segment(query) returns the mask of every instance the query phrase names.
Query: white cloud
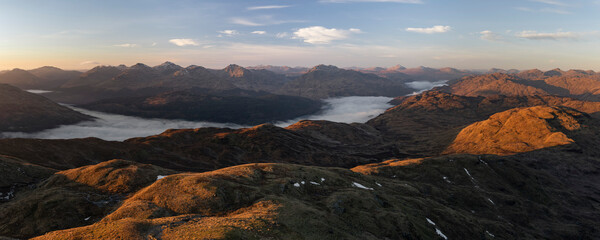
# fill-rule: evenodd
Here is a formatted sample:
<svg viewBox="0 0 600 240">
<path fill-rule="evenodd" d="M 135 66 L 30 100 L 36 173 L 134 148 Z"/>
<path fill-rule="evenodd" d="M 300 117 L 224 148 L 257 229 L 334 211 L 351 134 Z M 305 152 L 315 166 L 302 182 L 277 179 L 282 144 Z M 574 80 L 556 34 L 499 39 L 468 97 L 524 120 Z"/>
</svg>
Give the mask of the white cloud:
<svg viewBox="0 0 600 240">
<path fill-rule="evenodd" d="M 451 30 L 451 28 L 452 27 L 448 26 L 437 25 L 429 28 L 406 28 L 406 31 L 411 32 L 423 33 L 428 34 L 439 33 L 443 33 L 447 32 Z"/>
<path fill-rule="evenodd" d="M 571 39 L 578 39 L 582 36 L 581 35 L 580 33 L 568 32 L 561 32 L 549 33 L 545 33 L 534 31 L 523 31 L 521 32 L 516 34 L 517 37 L 526 38 L 526 39 L 535 40 L 552 40 Z"/>
<path fill-rule="evenodd" d="M 488 30 L 484 30 L 486 31 L 481 31 L 480 34 L 481 34 L 480 38 L 484 40 L 493 41 L 501 41 L 504 39 L 500 35 Z"/>
<path fill-rule="evenodd" d="M 257 10 L 274 9 L 278 9 L 290 7 L 289 5 L 268 5 L 264 6 L 256 6 L 246 8 L 249 10 Z"/>
<path fill-rule="evenodd" d="M 280 32 L 282 33 L 277 33 L 276 36 L 278 38 L 285 38 L 289 36 L 290 35 L 286 32 Z"/>
<path fill-rule="evenodd" d="M 265 24 L 258 23 L 247 19 L 241 18 L 235 18 L 231 19 L 231 21 L 232 23 L 247 26 L 262 26 Z"/>
<path fill-rule="evenodd" d="M 112 46 L 118 47 L 131 48 L 139 46 L 137 44 L 125 43 L 123 44 L 117 44 Z"/>
<path fill-rule="evenodd" d="M 333 28 L 329 29 L 321 26 L 311 26 L 313 27 L 302 28 L 293 33 L 295 38 L 304 40 L 304 42 L 314 44 L 327 44 L 335 40 L 339 40 L 348 38 L 352 34 L 357 33 L 361 33 L 360 29 L 351 28 L 347 30 L 341 29 L 337 29 Z"/>
<path fill-rule="evenodd" d="M 217 31 L 222 34 L 223 34 L 223 35 L 219 35 L 219 37 L 221 37 L 224 35 L 228 36 L 231 36 L 239 34 L 239 32 L 235 30 L 224 30 L 220 31 Z"/>
<path fill-rule="evenodd" d="M 176 45 L 181 47 L 186 46 L 198 46 L 199 44 L 193 40 L 191 39 L 170 39 L 169 42 Z"/>
<path fill-rule="evenodd" d="M 548 13 L 567 14 L 571 14 L 573 13 L 565 10 L 552 8 L 543 8 L 538 10 L 524 7 L 517 7 L 516 9 L 520 11 L 531 12 L 543 12 Z"/>
<path fill-rule="evenodd" d="M 276 19 L 271 15 L 260 15 L 250 18 L 251 19 L 238 17 L 230 19 L 231 23 L 240 25 L 249 26 L 258 26 L 273 25 L 289 23 L 296 23 L 307 22 L 303 20 L 282 20 Z"/>
<path fill-rule="evenodd" d="M 266 31 L 254 31 L 250 33 L 254 34 L 262 35 L 266 34 Z"/>
<path fill-rule="evenodd" d="M 342 3 L 361 2 L 378 2 L 397 3 L 404 3 L 415 4 L 419 4 L 424 3 L 420 0 L 322 0 L 319 2 L 326 3 Z"/>
<path fill-rule="evenodd" d="M 84 61 L 79 64 L 81 65 L 100 65 L 100 63 L 96 61 Z"/>
<path fill-rule="evenodd" d="M 569 5 L 560 1 L 554 0 L 531 0 L 529 1 L 536 2 L 552 5 L 559 6 L 567 6 Z"/>
</svg>

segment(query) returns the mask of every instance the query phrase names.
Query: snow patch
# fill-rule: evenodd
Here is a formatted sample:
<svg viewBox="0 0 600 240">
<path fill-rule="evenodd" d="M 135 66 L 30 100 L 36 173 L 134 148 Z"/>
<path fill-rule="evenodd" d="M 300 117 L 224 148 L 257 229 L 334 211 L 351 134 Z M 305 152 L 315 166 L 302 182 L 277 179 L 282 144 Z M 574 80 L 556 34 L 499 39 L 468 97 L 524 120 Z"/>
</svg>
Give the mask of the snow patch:
<svg viewBox="0 0 600 240">
<path fill-rule="evenodd" d="M 431 219 L 427 218 L 426 217 L 427 222 L 435 226 L 436 225 Z"/>
<path fill-rule="evenodd" d="M 436 233 L 441 237 L 447 240 L 448 239 L 437 227 L 436 229 Z"/>
<path fill-rule="evenodd" d="M 376 185 L 380 187 L 382 187 L 382 185 L 380 183 L 376 182 L 375 183 Z"/>
<path fill-rule="evenodd" d="M 494 238 L 495 236 L 495 235 L 486 230 L 485 233 L 486 231 L 486 235 L 487 233 L 490 237 Z"/>
<path fill-rule="evenodd" d="M 294 183 L 293 186 L 296 187 L 300 187 L 300 184 L 298 183 Z"/>
<path fill-rule="evenodd" d="M 353 182 L 353 186 L 359 188 L 369 190 L 373 190 L 375 189 L 371 188 L 366 187 L 363 185 L 359 183 L 355 182 Z"/>
<path fill-rule="evenodd" d="M 300 183 L 304 185 L 305 183 L 305 181 L 300 181 L 302 182 Z"/>
<path fill-rule="evenodd" d="M 443 179 L 448 183 L 453 183 L 447 178 L 449 177 L 443 176 Z"/>
<path fill-rule="evenodd" d="M 316 185 L 321 185 L 319 183 L 312 181 L 310 181 L 311 184 Z"/>
<path fill-rule="evenodd" d="M 324 178 L 321 178 L 320 181 L 323 182 L 327 179 Z"/>
<path fill-rule="evenodd" d="M 164 178 L 165 177 L 167 176 L 165 175 L 158 175 L 156 179 L 157 181 Z"/>
<path fill-rule="evenodd" d="M 92 217 L 90 216 L 86 218 L 83 220 L 87 221 Z"/>
<path fill-rule="evenodd" d="M 496 204 L 489 198 L 486 199 L 494 205 Z"/>
</svg>

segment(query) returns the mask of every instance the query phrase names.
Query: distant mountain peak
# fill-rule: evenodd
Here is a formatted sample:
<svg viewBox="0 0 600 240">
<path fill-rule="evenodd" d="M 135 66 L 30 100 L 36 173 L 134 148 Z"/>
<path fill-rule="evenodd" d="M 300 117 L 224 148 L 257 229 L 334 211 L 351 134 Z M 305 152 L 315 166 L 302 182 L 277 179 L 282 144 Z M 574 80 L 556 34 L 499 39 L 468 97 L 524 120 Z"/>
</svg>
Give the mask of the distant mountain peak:
<svg viewBox="0 0 600 240">
<path fill-rule="evenodd" d="M 176 71 L 182 69 L 182 67 L 169 61 L 167 61 L 159 65 L 154 67 L 156 69 L 160 71 Z"/>
<path fill-rule="evenodd" d="M 318 65 L 309 70 L 309 72 L 320 71 L 336 71 L 341 70 L 337 67 L 332 65 L 327 65 L 322 64 Z"/>
<path fill-rule="evenodd" d="M 229 74 L 230 77 L 243 77 L 249 70 L 242 67 L 236 64 L 231 64 L 222 70 Z"/>
<path fill-rule="evenodd" d="M 387 69 L 388 70 L 393 71 L 404 70 L 407 68 L 403 66 L 398 64 L 399 65 L 396 65 Z"/>
</svg>

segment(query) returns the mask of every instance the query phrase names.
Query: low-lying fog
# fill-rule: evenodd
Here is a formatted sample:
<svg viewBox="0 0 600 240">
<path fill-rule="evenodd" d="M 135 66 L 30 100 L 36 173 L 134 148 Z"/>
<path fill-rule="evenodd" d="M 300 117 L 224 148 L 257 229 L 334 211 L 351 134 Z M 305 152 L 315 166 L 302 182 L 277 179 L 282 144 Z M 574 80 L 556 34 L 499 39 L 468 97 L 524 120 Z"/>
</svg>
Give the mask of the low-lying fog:
<svg viewBox="0 0 600 240">
<path fill-rule="evenodd" d="M 0 133 L 0 137 L 5 138 L 26 138 L 61 139 L 95 137 L 107 140 L 116 140 L 121 141 L 129 138 L 146 136 L 158 134 L 163 132 L 167 129 L 175 129 L 209 127 L 219 127 L 238 128 L 247 127 L 241 125 L 224 123 L 204 122 L 196 122 L 180 120 L 152 119 L 148 119 L 93 111 L 72 107 L 74 110 L 98 118 L 94 121 L 90 121 L 72 125 L 67 125 L 35 133 Z M 387 103 L 392 98 L 382 97 L 345 97 L 325 100 L 326 106 L 321 113 L 283 122 L 274 123 L 277 125 L 284 127 L 294 123 L 301 119 L 322 120 L 327 120 L 341 122 L 365 122 L 381 113 L 391 106 Z"/>
<path fill-rule="evenodd" d="M 95 137 L 107 140 L 116 140 L 121 141 L 129 138 L 153 135 L 162 133 L 167 129 L 177 129 L 207 127 L 220 127 L 237 128 L 248 127 L 240 125 L 225 123 L 203 122 L 198 122 L 179 120 L 153 119 L 148 119 L 93 111 L 72 107 L 75 110 L 97 118 L 96 120 L 81 123 L 73 125 L 67 125 L 35 133 L 0 133 L 0 138 L 29 138 L 52 139 L 61 139 Z M 303 119 L 316 120 L 325 120 L 348 123 L 356 122 L 363 123 L 376 116 L 393 106 L 388 103 L 392 98 L 384 97 L 371 97 L 354 96 L 350 97 L 333 98 L 324 100 L 326 104 L 323 110 L 318 114 L 306 116 L 295 119 L 274 123 L 283 128 Z M 417 90 L 414 94 L 439 86 L 443 86 L 445 81 L 437 82 L 413 82 L 406 84 Z"/>
</svg>

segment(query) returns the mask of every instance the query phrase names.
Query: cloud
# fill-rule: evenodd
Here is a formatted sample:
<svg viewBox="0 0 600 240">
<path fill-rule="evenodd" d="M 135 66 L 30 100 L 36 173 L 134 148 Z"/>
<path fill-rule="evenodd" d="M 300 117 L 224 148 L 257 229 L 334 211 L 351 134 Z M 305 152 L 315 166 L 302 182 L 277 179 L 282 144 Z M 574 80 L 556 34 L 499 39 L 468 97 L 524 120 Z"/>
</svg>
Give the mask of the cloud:
<svg viewBox="0 0 600 240">
<path fill-rule="evenodd" d="M 95 121 L 88 121 L 73 125 L 64 125 L 57 128 L 35 133 L 28 133 L 12 132 L 0 133 L 0 138 L 29 138 L 52 139 L 62 139 L 95 137 L 107 140 L 121 141 L 135 137 L 143 137 L 162 133 L 168 129 L 185 129 L 206 127 L 235 128 L 249 127 L 248 126 L 226 123 L 204 122 L 199 122 L 179 120 L 149 119 L 92 111 L 80 108 L 70 107 L 74 110 L 95 117 Z M 306 116 L 286 121 L 276 123 L 277 126 L 286 127 L 302 119 L 321 120 L 325 120 L 348 123 L 355 122 L 361 122 L 363 123 L 380 114 L 392 106 L 388 102 L 393 98 L 385 97 L 345 97 L 324 99 L 326 106 L 320 114 Z"/>
<path fill-rule="evenodd" d="M 124 44 L 120 44 L 114 45 L 112 45 L 116 47 L 131 48 L 139 46 L 137 44 L 125 43 Z"/>
<path fill-rule="evenodd" d="M 181 47 L 186 46 L 198 46 L 199 44 L 193 40 L 191 39 L 170 39 L 169 42 L 173 44 Z"/>
<path fill-rule="evenodd" d="M 250 33 L 254 34 L 262 35 L 266 34 L 266 31 L 254 31 Z"/>
<path fill-rule="evenodd" d="M 262 26 L 265 24 L 258 23 L 247 19 L 241 18 L 232 18 L 231 21 L 232 23 L 247 26 Z"/>
<path fill-rule="evenodd" d="M 299 39 L 303 39 L 305 43 L 318 44 L 327 44 L 335 40 L 339 40 L 348 38 L 352 34 L 361 33 L 360 29 L 351 28 L 347 30 L 333 28 L 329 29 L 321 26 L 311 26 L 313 27 L 302 28 L 293 33 L 294 34 L 294 38 Z"/>
<path fill-rule="evenodd" d="M 390 3 L 401 3 L 416 4 L 420 4 L 424 3 L 420 0 L 322 0 L 319 2 L 326 3 L 343 3 L 362 2 L 371 2 Z"/>
<path fill-rule="evenodd" d="M 306 116 L 286 121 L 275 123 L 276 126 L 285 127 L 297 122 L 297 121 L 306 119 L 311 120 L 324 120 L 347 123 L 354 123 L 352 122 L 364 123 L 382 113 L 389 108 L 393 106 L 388 103 L 392 98 L 384 97 L 363 97 L 354 96 L 350 97 L 345 97 L 324 99 L 325 105 L 324 109 L 320 114 Z"/>
<path fill-rule="evenodd" d="M 411 32 L 422 33 L 426 34 L 443 33 L 447 32 L 451 30 L 451 28 L 452 27 L 448 26 L 437 25 L 429 28 L 406 28 L 406 31 Z"/>
<path fill-rule="evenodd" d="M 221 37 L 224 35 L 227 36 L 233 36 L 239 34 L 239 32 L 235 30 L 224 30 L 220 31 L 217 32 L 221 33 L 221 34 L 217 36 Z M 223 35 L 221 35 L 222 33 Z"/>
<path fill-rule="evenodd" d="M 531 0 L 529 1 L 536 2 L 552 5 L 559 6 L 567 6 L 569 5 L 560 1 L 554 0 Z"/>
<path fill-rule="evenodd" d="M 566 10 L 550 8 L 543 8 L 538 10 L 524 7 L 517 7 L 516 9 L 520 11 L 531 12 L 543 12 L 548 13 L 567 14 L 572 14 L 572 12 L 566 11 Z"/>
<path fill-rule="evenodd" d="M 532 40 L 552 40 L 573 39 L 578 39 L 580 38 L 582 34 L 581 33 L 567 32 L 561 32 L 549 33 L 545 33 L 534 31 L 523 31 L 521 32 L 516 34 L 517 37 L 524 38 Z"/>
<path fill-rule="evenodd" d="M 237 17 L 229 19 L 231 23 L 240 25 L 249 26 L 258 26 L 273 25 L 289 23 L 297 23 L 306 22 L 302 20 L 282 20 L 274 19 L 273 16 L 269 15 L 260 15 L 262 16 L 253 17 L 252 19 Z"/>
<path fill-rule="evenodd" d="M 491 32 L 493 31 L 486 30 L 485 31 L 481 31 L 480 34 L 481 34 L 480 38 L 484 40 L 493 41 L 503 41 L 503 37 L 498 34 Z"/>
<path fill-rule="evenodd" d="M 288 5 L 267 5 L 265 6 L 258 6 L 248 7 L 247 10 L 259 10 L 274 9 L 278 9 L 291 7 Z"/>
<path fill-rule="evenodd" d="M 285 38 L 289 36 L 290 35 L 286 32 L 280 32 L 282 33 L 277 33 L 276 36 L 278 38 Z"/>
<path fill-rule="evenodd" d="M 81 65 L 100 65 L 100 63 L 96 61 L 84 61 L 79 64 Z"/>
</svg>

